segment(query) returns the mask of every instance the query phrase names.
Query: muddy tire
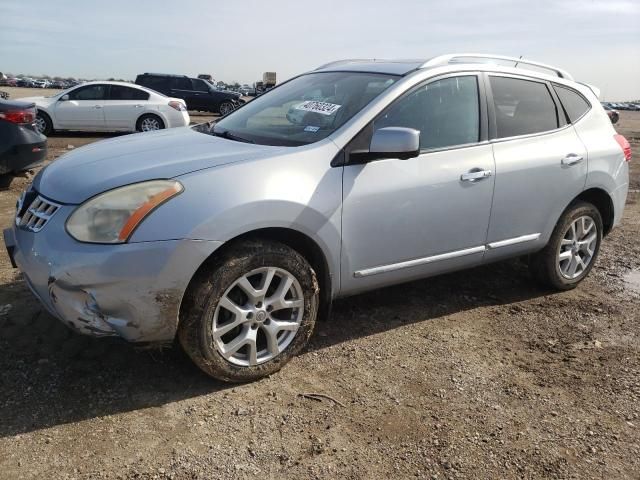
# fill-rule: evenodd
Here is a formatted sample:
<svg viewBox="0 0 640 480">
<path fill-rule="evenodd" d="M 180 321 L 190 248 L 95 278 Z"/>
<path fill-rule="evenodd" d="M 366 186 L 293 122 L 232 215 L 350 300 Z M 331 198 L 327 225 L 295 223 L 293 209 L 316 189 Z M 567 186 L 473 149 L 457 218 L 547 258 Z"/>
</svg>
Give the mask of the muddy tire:
<svg viewBox="0 0 640 480">
<path fill-rule="evenodd" d="M 558 222 L 546 247 L 529 258 L 529 268 L 535 280 L 543 286 L 559 290 L 567 290 L 575 288 L 589 273 L 593 267 L 598 255 L 603 235 L 603 227 L 602 220 L 599 210 L 592 204 L 580 201 L 574 203 L 567 208 Z"/>
<path fill-rule="evenodd" d="M 229 382 L 249 382 L 275 373 L 303 349 L 313 332 L 319 304 L 319 288 L 315 272 L 303 256 L 286 245 L 271 241 L 248 241 L 233 246 L 201 268 L 190 284 L 181 309 L 178 336 L 181 345 L 190 358 L 207 374 L 217 379 Z"/>
</svg>

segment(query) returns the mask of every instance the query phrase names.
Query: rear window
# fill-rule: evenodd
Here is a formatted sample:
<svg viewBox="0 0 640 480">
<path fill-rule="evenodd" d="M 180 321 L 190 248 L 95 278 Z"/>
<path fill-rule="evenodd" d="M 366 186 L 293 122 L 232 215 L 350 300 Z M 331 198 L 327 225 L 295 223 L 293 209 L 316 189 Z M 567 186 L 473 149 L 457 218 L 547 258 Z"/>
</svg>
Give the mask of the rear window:
<svg viewBox="0 0 640 480">
<path fill-rule="evenodd" d="M 590 105 L 584 97 L 575 91 L 569 88 L 554 84 L 554 88 L 561 102 L 570 122 L 573 123 L 579 119 L 590 109 Z"/>
<path fill-rule="evenodd" d="M 492 92 L 496 119 L 497 137 L 502 138 L 544 132 L 558 128 L 559 124 L 556 106 L 546 84 L 538 82 L 514 78 L 490 76 L 490 83 Z"/>
<path fill-rule="evenodd" d="M 140 89 L 117 85 L 111 85 L 109 99 L 112 100 L 148 100 L 150 94 Z"/>
</svg>

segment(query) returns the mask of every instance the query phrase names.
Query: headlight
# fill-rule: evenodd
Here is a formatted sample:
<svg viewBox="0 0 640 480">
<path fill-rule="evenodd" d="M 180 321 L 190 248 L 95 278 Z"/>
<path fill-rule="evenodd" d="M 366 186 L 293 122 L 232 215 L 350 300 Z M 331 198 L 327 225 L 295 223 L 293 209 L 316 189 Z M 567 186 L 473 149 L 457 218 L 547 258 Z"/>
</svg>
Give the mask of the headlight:
<svg viewBox="0 0 640 480">
<path fill-rule="evenodd" d="M 179 182 L 170 180 L 155 180 L 126 186 L 114 189 L 99 195 L 87 201 L 76 209 L 66 222 L 66 227 L 69 234 L 78 241 L 94 243 L 122 243 L 127 241 L 137 226 L 156 208 L 166 201 L 182 192 L 183 187 Z"/>
</svg>

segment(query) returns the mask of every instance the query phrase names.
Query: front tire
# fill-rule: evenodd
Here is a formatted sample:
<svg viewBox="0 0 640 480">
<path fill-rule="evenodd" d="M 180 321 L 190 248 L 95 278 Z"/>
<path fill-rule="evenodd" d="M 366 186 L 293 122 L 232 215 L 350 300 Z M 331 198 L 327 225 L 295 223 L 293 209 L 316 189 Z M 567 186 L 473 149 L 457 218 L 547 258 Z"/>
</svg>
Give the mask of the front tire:
<svg viewBox="0 0 640 480">
<path fill-rule="evenodd" d="M 178 335 L 182 347 L 192 360 L 207 374 L 217 379 L 230 382 L 248 382 L 275 373 L 304 348 L 313 332 L 319 304 L 319 288 L 315 272 L 303 256 L 286 245 L 270 241 L 252 241 L 238 244 L 200 270 L 189 287 L 181 311 Z"/>
<path fill-rule="evenodd" d="M 53 131 L 53 127 L 52 122 L 49 116 L 45 113 L 41 111 L 37 111 L 35 123 L 36 129 L 42 134 L 48 137 Z"/>
<path fill-rule="evenodd" d="M 137 132 L 143 132 L 160 130 L 165 128 L 165 125 L 162 119 L 156 115 L 152 114 L 145 114 L 140 117 L 137 122 L 136 127 Z"/>
<path fill-rule="evenodd" d="M 567 208 L 558 222 L 546 247 L 530 257 L 529 266 L 533 276 L 541 285 L 558 290 L 567 290 L 575 288 L 590 272 L 597 258 L 603 236 L 603 225 L 600 212 L 595 206 L 589 203 L 580 201 L 574 203 Z"/>
<path fill-rule="evenodd" d="M 234 105 L 230 102 L 224 102 L 220 105 L 219 110 L 220 116 L 224 116 L 234 110 Z"/>
</svg>

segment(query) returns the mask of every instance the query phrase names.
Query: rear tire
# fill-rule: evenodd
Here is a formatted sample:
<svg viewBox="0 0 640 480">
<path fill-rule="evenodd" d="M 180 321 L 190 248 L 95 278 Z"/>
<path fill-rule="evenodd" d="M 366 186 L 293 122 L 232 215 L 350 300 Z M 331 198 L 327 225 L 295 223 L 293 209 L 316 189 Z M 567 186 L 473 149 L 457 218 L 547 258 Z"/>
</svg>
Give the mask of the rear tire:
<svg viewBox="0 0 640 480">
<path fill-rule="evenodd" d="M 194 278 L 186 294 L 181 310 L 178 337 L 184 350 L 199 368 L 212 377 L 229 382 L 248 382 L 275 373 L 304 348 L 313 332 L 319 305 L 319 289 L 315 272 L 303 256 L 286 245 L 271 241 L 251 241 L 237 244 L 200 270 Z"/>
<path fill-rule="evenodd" d="M 52 122 L 50 118 L 47 114 L 43 112 L 38 110 L 36 116 L 36 122 L 35 120 L 36 129 L 42 134 L 48 137 L 53 131 Z"/>
<path fill-rule="evenodd" d="M 156 115 L 152 114 L 146 114 L 141 116 L 138 120 L 136 124 L 136 130 L 139 132 L 143 132 L 160 130 L 165 128 L 165 125 L 162 119 Z"/>
<path fill-rule="evenodd" d="M 556 226 L 547 245 L 540 251 L 530 256 L 529 267 L 534 279 L 543 286 L 559 290 L 567 290 L 575 288 L 589 273 L 593 267 L 598 255 L 603 235 L 603 226 L 600 212 L 595 206 L 586 202 L 580 201 L 572 204 L 566 209 Z"/>
</svg>

